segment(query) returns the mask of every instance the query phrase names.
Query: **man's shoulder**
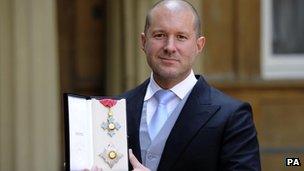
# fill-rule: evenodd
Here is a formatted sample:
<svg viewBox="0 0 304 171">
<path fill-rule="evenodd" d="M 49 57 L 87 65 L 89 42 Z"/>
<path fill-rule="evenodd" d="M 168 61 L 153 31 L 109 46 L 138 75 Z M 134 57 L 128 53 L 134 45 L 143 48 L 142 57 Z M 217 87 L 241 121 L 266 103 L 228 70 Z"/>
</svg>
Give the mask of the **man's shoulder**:
<svg viewBox="0 0 304 171">
<path fill-rule="evenodd" d="M 202 93 L 198 93 L 205 97 L 207 93 L 209 97 L 205 99 L 209 99 L 211 104 L 214 105 L 219 106 L 222 108 L 220 109 L 229 110 L 235 110 L 241 106 L 246 105 L 246 106 L 250 106 L 248 103 L 231 96 L 214 87 L 210 85 L 204 80 L 203 76 L 200 76 L 199 81 L 200 79 L 199 83 L 204 84 L 201 86 L 197 86 L 197 88 L 200 88 L 205 87 L 205 90 L 201 90 L 204 92 Z M 205 92 L 206 94 L 204 94 Z"/>
<path fill-rule="evenodd" d="M 213 106 L 214 105 L 220 106 L 220 110 L 218 110 L 223 112 L 219 112 L 226 115 L 230 115 L 234 113 L 243 110 L 241 111 L 246 111 L 246 113 L 251 115 L 252 112 L 251 105 L 247 102 L 240 100 L 229 95 L 216 88 L 212 87 L 210 87 L 210 93 Z"/>
<path fill-rule="evenodd" d="M 195 88 L 199 91 L 202 91 L 202 93 L 198 93 L 202 96 L 207 96 L 209 97 L 205 99 L 210 99 L 211 103 L 215 105 L 224 105 L 228 104 L 229 105 L 234 104 L 238 104 L 245 103 L 240 100 L 233 97 L 218 89 L 211 85 L 205 80 L 203 76 L 199 75 L 197 75 L 198 80 L 197 84 L 201 84 L 202 85 L 197 85 L 193 88 Z"/>
<path fill-rule="evenodd" d="M 227 94 L 216 88 L 211 86 L 210 89 L 210 93 L 212 101 L 214 104 L 223 105 L 239 105 L 243 103 L 245 103 L 239 99 L 238 99 Z"/>
</svg>

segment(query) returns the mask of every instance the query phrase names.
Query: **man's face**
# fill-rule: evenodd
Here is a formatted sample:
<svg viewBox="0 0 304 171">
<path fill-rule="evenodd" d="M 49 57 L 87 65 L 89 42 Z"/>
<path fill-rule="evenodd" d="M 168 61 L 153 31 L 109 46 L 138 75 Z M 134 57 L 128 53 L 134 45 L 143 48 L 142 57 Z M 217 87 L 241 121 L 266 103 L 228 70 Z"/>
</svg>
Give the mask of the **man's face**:
<svg viewBox="0 0 304 171">
<path fill-rule="evenodd" d="M 151 12 L 150 26 L 146 33 L 147 34 L 142 33 L 142 47 L 145 52 L 147 57 L 147 61 L 153 72 L 156 79 L 169 80 L 173 80 L 177 82 L 181 81 L 187 77 L 190 72 L 193 65 L 196 57 L 198 53 L 200 53 L 204 45 L 205 39 L 204 37 L 197 38 L 194 26 L 194 17 L 191 11 L 187 10 L 177 11 L 179 10 L 169 10 L 163 7 L 159 7 Z"/>
</svg>

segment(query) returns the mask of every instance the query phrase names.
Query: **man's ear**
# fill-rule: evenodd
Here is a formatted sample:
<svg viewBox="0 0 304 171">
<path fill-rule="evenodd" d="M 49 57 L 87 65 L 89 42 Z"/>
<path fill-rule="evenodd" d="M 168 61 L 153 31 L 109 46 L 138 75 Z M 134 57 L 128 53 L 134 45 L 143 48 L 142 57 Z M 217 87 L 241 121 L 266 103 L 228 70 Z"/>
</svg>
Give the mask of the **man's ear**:
<svg viewBox="0 0 304 171">
<path fill-rule="evenodd" d="M 144 52 L 145 51 L 145 47 L 147 39 L 145 33 L 141 33 L 141 48 Z"/>
<path fill-rule="evenodd" d="M 198 53 L 199 53 L 203 50 L 206 40 L 206 38 L 202 36 L 197 39 L 197 43 Z"/>
</svg>

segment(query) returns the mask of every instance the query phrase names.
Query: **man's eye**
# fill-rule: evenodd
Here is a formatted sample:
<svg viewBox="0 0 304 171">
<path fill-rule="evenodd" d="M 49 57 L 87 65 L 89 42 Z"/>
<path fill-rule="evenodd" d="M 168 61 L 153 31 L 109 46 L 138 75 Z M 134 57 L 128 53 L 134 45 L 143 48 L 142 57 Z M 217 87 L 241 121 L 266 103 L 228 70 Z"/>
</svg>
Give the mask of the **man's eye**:
<svg viewBox="0 0 304 171">
<path fill-rule="evenodd" d="M 157 38 L 164 38 L 165 36 L 165 34 L 155 34 L 154 37 Z"/>
<path fill-rule="evenodd" d="M 187 40 L 187 37 L 182 35 L 177 35 L 177 39 L 180 40 Z"/>
</svg>

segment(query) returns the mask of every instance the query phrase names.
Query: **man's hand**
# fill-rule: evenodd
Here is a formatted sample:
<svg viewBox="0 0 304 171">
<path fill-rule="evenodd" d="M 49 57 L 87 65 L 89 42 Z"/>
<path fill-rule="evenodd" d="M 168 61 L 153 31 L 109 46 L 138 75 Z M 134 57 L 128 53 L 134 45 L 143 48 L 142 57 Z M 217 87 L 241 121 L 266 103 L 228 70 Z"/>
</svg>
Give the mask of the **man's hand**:
<svg viewBox="0 0 304 171">
<path fill-rule="evenodd" d="M 130 150 L 129 148 L 129 158 L 130 162 L 132 165 L 134 170 L 132 171 L 149 171 L 151 170 L 145 167 L 145 166 L 140 163 L 134 155 L 131 148 Z"/>
</svg>

